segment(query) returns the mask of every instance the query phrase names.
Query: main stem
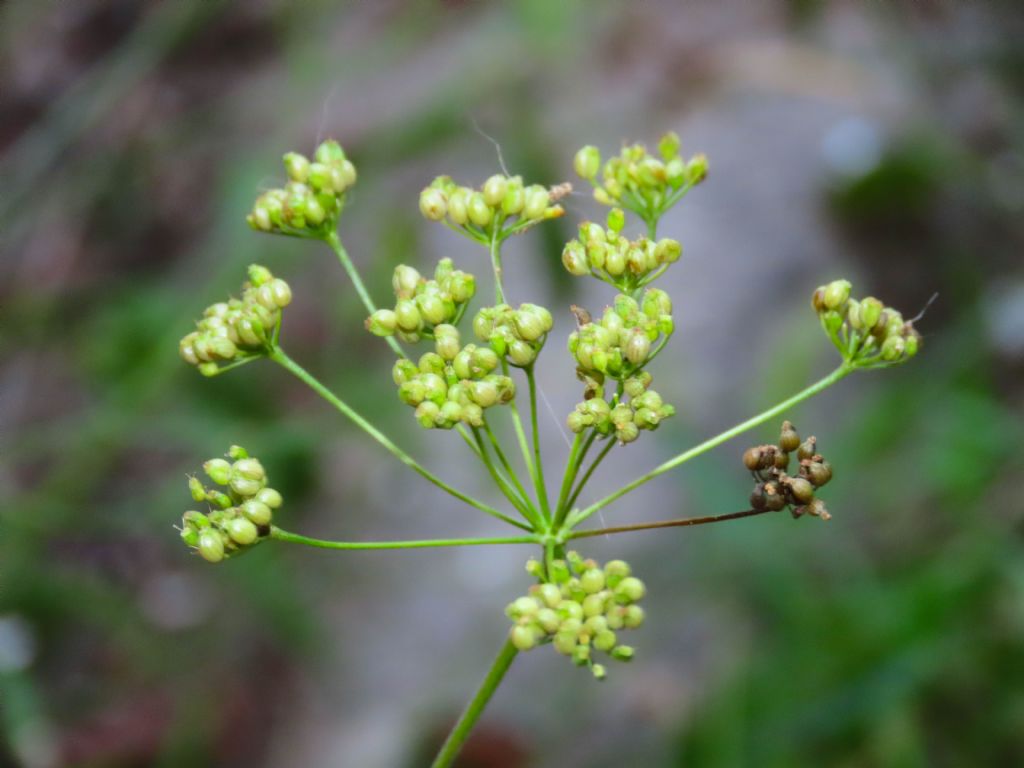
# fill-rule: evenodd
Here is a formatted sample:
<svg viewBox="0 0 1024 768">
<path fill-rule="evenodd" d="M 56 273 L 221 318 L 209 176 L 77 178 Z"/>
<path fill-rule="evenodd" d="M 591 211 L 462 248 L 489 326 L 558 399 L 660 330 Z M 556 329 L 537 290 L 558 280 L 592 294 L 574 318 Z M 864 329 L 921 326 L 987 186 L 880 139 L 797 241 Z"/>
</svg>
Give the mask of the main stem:
<svg viewBox="0 0 1024 768">
<path fill-rule="evenodd" d="M 581 512 L 567 520 L 567 527 L 574 527 L 604 507 L 658 476 L 706 452 L 740 434 L 765 422 L 826 389 L 851 373 L 855 369 L 844 362 L 841 366 L 825 377 L 802 391 L 767 410 L 713 437 L 665 462 L 641 477 L 591 505 Z"/>
<path fill-rule="evenodd" d="M 538 413 L 537 390 L 533 366 L 532 364 L 525 369 L 529 387 L 533 452 L 535 472 L 534 480 L 536 493 L 544 515 L 549 522 L 552 518 L 543 469 L 543 465 L 538 424 Z"/>
<path fill-rule="evenodd" d="M 334 251 L 353 284 L 357 293 L 369 314 L 373 314 L 377 309 L 364 285 L 358 272 L 341 242 L 337 232 L 331 231 L 326 237 L 326 242 Z M 405 354 L 394 337 L 388 336 L 386 340 L 389 345 L 398 356 L 405 358 Z"/>
<path fill-rule="evenodd" d="M 473 498 L 449 485 L 422 466 L 309 373 L 284 353 L 280 347 L 275 347 L 268 354 L 269 358 L 283 367 L 306 384 L 369 435 L 404 464 L 444 491 L 483 512 L 524 530 L 531 530 L 528 526 Z"/>
<path fill-rule="evenodd" d="M 498 654 L 480 687 L 463 712 L 432 764 L 430 768 L 450 768 L 464 743 L 510 667 L 518 652 L 508 639 Z"/>
</svg>

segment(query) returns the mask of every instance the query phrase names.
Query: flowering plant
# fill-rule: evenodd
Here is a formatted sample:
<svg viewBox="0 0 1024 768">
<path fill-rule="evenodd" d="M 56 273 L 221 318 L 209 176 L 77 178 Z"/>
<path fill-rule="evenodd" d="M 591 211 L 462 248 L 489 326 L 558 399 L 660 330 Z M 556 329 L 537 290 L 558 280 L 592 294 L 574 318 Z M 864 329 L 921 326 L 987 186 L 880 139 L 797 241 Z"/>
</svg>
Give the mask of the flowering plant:
<svg viewBox="0 0 1024 768">
<path fill-rule="evenodd" d="M 815 290 L 811 305 L 842 359 L 834 371 L 797 394 L 677 455 L 587 507 L 576 506 L 580 494 L 609 452 L 656 429 L 676 411 L 653 387 L 652 363 L 675 332 L 671 296 L 652 285 L 683 255 L 680 242 L 657 234 L 660 218 L 708 175 L 705 156 L 682 157 L 678 138 L 670 132 L 659 141 L 657 155 L 636 143 L 604 162 L 598 149 L 587 145 L 574 156 L 574 171 L 594 188 L 594 199 L 610 208 L 605 224 L 585 221 L 561 253 L 569 274 L 596 278 L 612 288 L 608 306 L 596 314 L 572 306 L 576 326 L 567 344 L 583 394 L 565 422 L 574 435 L 557 492 L 547 484 L 538 428 L 535 370 L 555 321 L 552 311 L 534 303 L 509 304 L 504 288 L 501 246 L 510 238 L 565 213 L 559 201 L 572 189 L 568 184 L 548 188 L 499 173 L 474 189 L 445 176 L 438 177 L 419 195 L 422 214 L 485 248 L 493 275 L 494 304 L 481 307 L 464 323 L 478 290 L 475 276 L 440 259 L 429 278 L 410 265 L 398 265 L 393 275 L 393 301 L 378 309 L 339 238 L 337 226 L 357 171 L 337 141 L 322 142 L 311 159 L 292 151 L 283 157 L 289 182 L 258 197 L 247 220 L 255 231 L 323 241 L 335 252 L 367 311 L 366 330 L 386 340 L 397 356 L 391 373 L 399 397 L 423 429 L 457 430 L 508 503 L 502 511 L 439 479 L 286 354 L 281 345 L 282 312 L 294 298 L 287 283 L 262 266 L 251 265 L 241 298 L 213 304 L 179 346 L 182 359 L 210 377 L 259 359 L 269 359 L 300 379 L 399 461 L 458 500 L 518 531 L 513 535 L 476 538 L 360 542 L 317 539 L 282 529 L 274 521 L 284 503 L 260 462 L 238 445 L 202 466 L 211 487 L 195 476 L 188 481 L 193 500 L 207 508 L 184 513 L 180 537 L 206 561 L 222 562 L 271 540 L 337 550 L 418 548 L 516 544 L 534 546 L 538 555 L 525 563 L 531 586 L 505 608 L 511 629 L 493 665 L 435 759 L 434 768 L 449 766 L 518 653 L 546 645 L 602 680 L 608 673 L 606 661 L 630 661 L 635 652 L 624 636 L 643 625 L 645 585 L 622 559 L 600 564 L 569 549 L 570 542 L 598 535 L 710 523 L 789 509 L 793 516 L 831 517 L 819 493 L 833 475 L 813 436 L 802 441 L 791 422 L 783 421 L 778 444 L 750 447 L 742 458 L 755 483 L 746 511 L 598 529 L 581 528 L 595 513 L 645 483 L 771 419 L 857 371 L 899 365 L 917 354 L 922 340 L 911 322 L 875 298 L 854 299 L 849 281 L 836 280 Z M 491 424 L 506 414 L 513 424 L 516 447 L 503 445 Z M 628 212 L 640 220 L 645 232 L 632 239 L 625 234 Z M 523 472 L 508 456 L 520 452 Z"/>
</svg>

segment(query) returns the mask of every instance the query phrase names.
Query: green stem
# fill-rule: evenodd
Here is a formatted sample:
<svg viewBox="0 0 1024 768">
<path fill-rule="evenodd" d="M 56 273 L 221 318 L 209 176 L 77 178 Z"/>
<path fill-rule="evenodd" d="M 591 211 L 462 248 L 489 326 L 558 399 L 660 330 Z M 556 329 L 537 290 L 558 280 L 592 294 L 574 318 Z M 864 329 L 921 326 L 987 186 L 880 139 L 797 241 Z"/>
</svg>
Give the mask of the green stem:
<svg viewBox="0 0 1024 768">
<path fill-rule="evenodd" d="M 609 437 L 606 445 L 591 464 L 586 472 L 567 501 L 565 506 L 567 511 L 572 508 L 580 494 L 602 461 L 616 444 L 614 437 Z"/>
<path fill-rule="evenodd" d="M 513 506 L 536 528 L 536 522 L 531 512 L 531 506 L 528 499 L 522 497 L 494 464 L 480 435 L 480 430 L 475 427 L 473 431 L 476 441 L 478 454 L 495 483 Z"/>
<path fill-rule="evenodd" d="M 556 506 L 555 527 L 560 524 L 564 516 L 563 510 L 577 472 L 577 464 L 580 460 L 579 453 L 584 441 L 593 439 L 593 431 L 585 439 L 582 432 L 577 433 L 571 445 Z"/>
<path fill-rule="evenodd" d="M 518 521 L 450 486 L 421 465 L 393 442 L 284 353 L 280 347 L 276 347 L 267 354 L 269 358 L 283 367 L 306 384 L 369 435 L 404 464 L 444 491 L 481 511 L 498 519 L 525 530 L 532 530 Z"/>
<path fill-rule="evenodd" d="M 543 513 L 548 522 L 552 519 L 546 484 L 544 477 L 538 423 L 538 409 L 536 385 L 533 366 L 532 364 L 525 369 L 529 389 L 530 399 L 531 425 L 533 444 L 533 464 L 536 469 L 535 476 L 535 489 Z"/>
<path fill-rule="evenodd" d="M 496 225 L 489 241 L 489 248 L 492 267 L 494 273 L 496 302 L 498 304 L 502 304 L 506 303 L 505 295 L 503 287 L 503 281 L 500 246 L 501 242 L 497 226 Z"/>
<path fill-rule="evenodd" d="M 738 435 L 763 423 L 826 389 L 850 374 L 855 369 L 845 362 L 830 374 L 802 391 L 769 409 L 670 459 L 649 472 L 595 503 L 567 520 L 567 526 L 571 528 L 582 522 L 601 509 L 624 495 L 658 476 L 712 449 Z"/>
<path fill-rule="evenodd" d="M 357 293 L 369 314 L 373 314 L 377 308 L 368 293 L 358 271 L 353 264 L 336 231 L 331 231 L 326 236 L 325 241 L 334 251 L 353 284 Z M 385 340 L 397 355 L 404 358 L 405 354 L 394 337 L 388 336 Z"/>
<path fill-rule="evenodd" d="M 648 530 L 675 527 L 683 527 L 706 524 L 754 516 L 766 513 L 768 510 L 747 510 L 736 512 L 713 516 L 696 517 L 612 527 L 593 530 L 579 531 L 573 531 L 568 535 L 568 539 L 588 538 L 620 533 L 634 532 Z"/>
<path fill-rule="evenodd" d="M 519 652 L 508 639 L 498 654 L 480 687 L 460 717 L 432 764 L 430 768 L 449 768 L 453 763 L 461 748 Z"/>
<path fill-rule="evenodd" d="M 439 539 L 425 540 L 387 541 L 356 542 L 336 541 L 313 538 L 272 527 L 271 538 L 281 541 L 318 548 L 340 550 L 374 550 L 427 548 L 511 544 L 536 544 L 541 540 L 535 536 L 476 538 Z"/>
<path fill-rule="evenodd" d="M 484 425 L 484 430 L 487 435 L 497 457 L 514 484 L 522 500 L 529 512 L 528 518 L 539 529 L 540 521 L 534 510 L 534 506 L 525 488 L 514 471 L 510 463 L 504 453 L 496 436 L 485 418 Z"/>
</svg>

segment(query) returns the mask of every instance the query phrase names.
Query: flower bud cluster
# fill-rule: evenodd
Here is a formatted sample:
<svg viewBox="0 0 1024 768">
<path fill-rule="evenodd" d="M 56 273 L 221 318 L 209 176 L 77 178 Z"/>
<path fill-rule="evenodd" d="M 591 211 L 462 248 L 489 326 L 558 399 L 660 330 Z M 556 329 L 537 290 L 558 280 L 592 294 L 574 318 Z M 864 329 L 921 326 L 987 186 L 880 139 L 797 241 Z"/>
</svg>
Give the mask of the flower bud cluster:
<svg viewBox="0 0 1024 768">
<path fill-rule="evenodd" d="M 869 297 L 859 300 L 850 297 L 851 285 L 848 280 L 837 280 L 816 289 L 812 297 L 812 306 L 818 314 L 823 328 L 846 359 L 860 367 L 884 367 L 905 362 L 916 355 L 921 345 L 921 337 L 911 321 L 905 321 L 899 311 L 885 306 L 877 298 Z"/>
<path fill-rule="evenodd" d="M 638 438 L 641 430 L 655 430 L 662 420 L 675 414 L 675 407 L 665 402 L 657 392 L 649 388 L 652 380 L 651 374 L 642 371 L 624 381 L 624 393 L 629 396 L 629 401 L 620 401 L 616 396 L 610 404 L 604 399 L 602 386 L 593 379 L 589 379 L 584 399 L 567 418 L 567 427 L 576 434 L 593 427 L 602 436 L 612 435 L 623 444 L 632 442 Z"/>
<path fill-rule="evenodd" d="M 832 467 L 817 450 L 817 439 L 812 436 L 803 441 L 791 423 L 784 420 L 778 445 L 763 445 L 750 448 L 743 455 L 743 463 L 753 474 L 757 482 L 750 498 L 751 507 L 758 511 L 778 511 L 789 507 L 794 519 L 805 514 L 827 520 L 831 518 L 823 500 L 816 496 L 816 491 L 832 479 Z M 791 455 L 795 451 L 798 462 L 798 473 L 795 477 L 787 474 L 791 460 Z"/>
<path fill-rule="evenodd" d="M 592 182 L 595 200 L 605 205 L 617 205 L 633 211 L 647 219 L 658 216 L 670 207 L 691 187 L 703 181 L 707 174 L 707 159 L 702 153 L 685 160 L 680 154 L 680 140 L 674 132 L 663 135 L 658 146 L 659 156 L 650 155 L 642 143 L 623 147 L 619 155 L 611 158 L 603 166 L 600 151 L 595 146 L 585 146 L 575 154 L 574 168 L 579 177 Z"/>
<path fill-rule="evenodd" d="M 518 598 L 507 606 L 506 615 L 514 622 L 509 637 L 519 651 L 529 650 L 549 642 L 559 654 L 569 656 L 577 666 L 588 666 L 596 678 L 603 679 L 606 674 L 605 666 L 594 661 L 595 652 L 601 652 L 618 661 L 629 661 L 634 656 L 634 648 L 619 643 L 619 632 L 640 627 L 644 620 L 644 612 L 639 603 L 646 593 L 644 582 L 631 575 L 631 567 L 623 560 L 612 560 L 601 566 L 593 560 L 584 560 L 571 551 L 566 560 L 553 560 L 546 574 L 540 562 L 531 559 L 526 570 L 540 579 L 540 583 L 533 585 L 527 595 Z"/>
<path fill-rule="evenodd" d="M 263 353 L 273 341 L 281 320 L 281 309 L 291 303 L 291 289 L 285 281 L 274 277 L 267 268 L 252 264 L 248 271 L 249 281 L 243 285 L 242 298 L 213 304 L 204 311 L 203 318 L 196 323 L 196 330 L 183 337 L 179 344 L 179 353 L 186 362 L 197 367 L 205 375 L 215 375 L 220 369 L 220 363 L 231 363 Z"/>
<path fill-rule="evenodd" d="M 208 512 L 188 511 L 182 517 L 181 539 L 209 562 L 219 562 L 255 545 L 270 535 L 273 511 L 282 505 L 281 493 L 267 486 L 267 477 L 262 464 L 239 446 L 232 446 L 228 454 L 229 460 L 221 458 L 211 459 L 204 464 L 205 473 L 219 488 L 206 488 L 197 477 L 190 477 L 189 486 L 193 499 L 198 502 L 207 501 L 210 505 Z"/>
<path fill-rule="evenodd" d="M 537 184 L 525 186 L 521 177 L 496 174 L 487 179 L 479 190 L 457 185 L 449 176 L 438 176 L 420 195 L 420 210 L 427 219 L 434 221 L 444 221 L 482 243 L 489 241 L 491 232 L 503 236 L 524 230 L 537 223 L 564 215 L 564 209 L 556 202 L 571 191 L 571 185 L 562 185 L 549 189 Z"/>
<path fill-rule="evenodd" d="M 532 365 L 544 344 L 547 335 L 554 325 L 551 313 L 544 307 L 535 304 L 523 303 L 516 309 L 506 304 L 482 308 L 473 319 L 473 328 L 477 338 L 488 343 L 498 355 L 506 358 L 510 364 L 519 367 L 527 367 Z"/>
<path fill-rule="evenodd" d="M 615 208 L 609 213 L 607 230 L 592 222 L 583 222 L 579 228 L 579 237 L 568 242 L 563 250 L 562 263 L 570 273 L 577 276 L 591 275 L 618 288 L 622 292 L 631 293 L 648 284 L 661 275 L 671 263 L 678 261 L 682 252 L 682 247 L 678 241 L 664 237 L 656 242 L 643 236 L 631 241 L 619 234 L 625 222 L 621 209 Z"/>
<path fill-rule="evenodd" d="M 425 428 L 451 429 L 461 422 L 473 427 L 484 426 L 484 409 L 510 402 L 515 396 L 515 384 L 510 377 L 494 373 L 499 363 L 499 356 L 491 349 L 470 344 L 462 347 L 458 330 L 454 326 L 442 324 L 434 328 L 435 352 L 423 354 L 418 364 L 408 359 L 399 359 L 392 369 L 400 400 L 415 408 L 416 420 Z"/>
<path fill-rule="evenodd" d="M 659 289 L 647 289 L 640 302 L 624 294 L 616 296 L 613 305 L 607 308 L 599 321 L 593 322 L 582 310 L 576 314 L 580 327 L 569 336 L 568 346 L 582 372 L 603 374 L 618 380 L 625 380 L 643 368 L 659 351 L 673 331 L 672 304 L 667 293 Z"/>
<path fill-rule="evenodd" d="M 357 177 L 356 170 L 337 141 L 327 140 L 318 145 L 312 161 L 300 153 L 288 152 L 283 158 L 289 180 L 285 187 L 268 190 L 257 198 L 247 221 L 252 228 L 259 231 L 307 237 L 322 237 L 335 228 L 337 219 L 344 205 L 346 191 L 354 185 Z"/>
<path fill-rule="evenodd" d="M 414 343 L 423 338 L 434 338 L 436 326 L 457 324 L 475 293 L 475 279 L 473 275 L 454 269 L 452 259 L 444 258 L 438 262 L 433 279 L 427 280 L 414 268 L 406 265 L 396 266 L 391 283 L 397 300 L 394 309 L 379 309 L 364 322 L 367 330 L 378 336 L 397 335 L 403 342 Z"/>
</svg>

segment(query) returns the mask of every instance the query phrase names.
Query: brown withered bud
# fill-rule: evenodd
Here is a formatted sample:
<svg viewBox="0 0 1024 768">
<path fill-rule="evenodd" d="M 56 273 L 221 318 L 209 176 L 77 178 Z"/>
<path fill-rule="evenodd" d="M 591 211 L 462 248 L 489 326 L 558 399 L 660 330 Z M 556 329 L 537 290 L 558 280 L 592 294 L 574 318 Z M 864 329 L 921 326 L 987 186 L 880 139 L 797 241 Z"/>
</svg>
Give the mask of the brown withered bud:
<svg viewBox="0 0 1024 768">
<path fill-rule="evenodd" d="M 818 517 L 823 520 L 827 520 L 831 519 L 831 515 L 828 511 L 824 502 L 820 499 L 816 498 L 806 506 L 806 513 L 810 515 Z"/>
<path fill-rule="evenodd" d="M 787 483 L 789 494 L 795 504 L 802 505 L 811 502 L 814 498 L 814 487 L 810 481 L 804 478 L 798 477 L 796 478 L 789 478 Z"/>
<path fill-rule="evenodd" d="M 762 450 L 760 446 L 747 448 L 743 455 L 743 462 L 747 469 L 753 472 L 757 470 L 761 467 L 762 454 Z"/>
<path fill-rule="evenodd" d="M 774 453 L 774 467 L 778 470 L 786 470 L 789 464 L 789 454 L 783 451 L 775 450 Z"/>
<path fill-rule="evenodd" d="M 765 511 L 767 508 L 767 501 L 765 491 L 765 485 L 762 483 L 758 483 L 752 492 L 749 499 L 751 508 L 757 511 Z"/>
<path fill-rule="evenodd" d="M 815 487 L 819 487 L 823 486 L 829 482 L 832 476 L 831 466 L 828 462 L 808 461 L 806 464 L 802 462 L 800 474 L 812 483 Z"/>
<path fill-rule="evenodd" d="M 768 483 L 764 485 L 765 508 L 770 511 L 778 511 L 782 509 L 786 506 L 786 501 L 784 496 L 777 485 L 773 483 Z"/>
<path fill-rule="evenodd" d="M 799 446 L 797 455 L 799 460 L 810 459 L 815 454 L 817 449 L 816 444 L 816 439 L 814 436 L 810 436 Z"/>
<path fill-rule="evenodd" d="M 801 442 L 798 434 L 791 422 L 787 421 L 783 421 L 779 444 L 780 449 L 787 453 L 797 450 Z"/>
<path fill-rule="evenodd" d="M 826 307 L 824 301 L 825 289 L 823 286 L 816 289 L 812 295 L 812 307 L 816 312 L 820 313 L 826 310 Z"/>
</svg>

